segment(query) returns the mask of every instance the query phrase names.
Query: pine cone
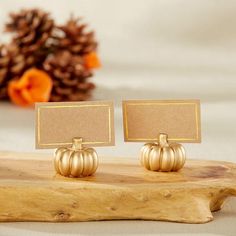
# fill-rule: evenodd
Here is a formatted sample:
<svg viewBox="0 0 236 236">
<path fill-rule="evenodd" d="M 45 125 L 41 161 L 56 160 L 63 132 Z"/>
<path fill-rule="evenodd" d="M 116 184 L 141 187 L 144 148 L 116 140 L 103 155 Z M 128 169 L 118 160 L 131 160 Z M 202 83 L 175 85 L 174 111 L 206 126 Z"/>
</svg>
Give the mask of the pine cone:
<svg viewBox="0 0 236 236">
<path fill-rule="evenodd" d="M 63 101 L 78 101 L 87 100 L 91 94 L 91 90 L 95 87 L 93 83 L 87 82 L 87 78 L 91 77 L 92 75 L 91 71 L 85 67 L 83 58 L 79 56 L 73 55 L 67 51 L 62 51 L 46 59 L 43 65 L 44 70 L 53 78 L 53 89 L 52 89 L 50 101 L 56 102 Z"/>
<path fill-rule="evenodd" d="M 17 13 L 10 13 L 10 22 L 5 25 L 5 30 L 14 34 L 14 37 L 11 44 L 15 44 L 20 49 L 21 53 L 27 56 L 32 55 L 37 59 L 37 63 L 39 66 L 49 53 L 49 48 L 47 44 L 47 40 L 51 37 L 54 25 L 54 21 L 50 17 L 49 13 L 43 11 L 39 9 L 30 9 L 28 10 L 24 9 Z"/>
<path fill-rule="evenodd" d="M 24 72 L 27 69 L 34 66 L 35 62 L 35 58 L 32 56 L 25 57 L 25 55 L 22 55 L 19 49 L 19 48 L 14 45 L 10 44 L 12 45 L 0 45 L 0 99 L 6 99 L 8 98 L 7 89 L 9 81 L 14 79 L 18 79 Z"/>
<path fill-rule="evenodd" d="M 81 24 L 78 19 L 71 17 L 64 26 L 57 26 L 57 30 L 53 38 L 54 38 L 54 47 L 59 50 L 68 50 L 73 54 L 82 56 L 96 50 L 98 44 L 97 43 L 94 36 L 94 31 L 86 32 L 87 25 L 85 24 Z"/>
<path fill-rule="evenodd" d="M 5 56 L 6 52 L 6 48 L 5 45 L 0 45 L 0 99 L 5 98 L 7 95 L 7 88 L 6 90 L 7 78 L 8 70 L 9 58 Z"/>
</svg>

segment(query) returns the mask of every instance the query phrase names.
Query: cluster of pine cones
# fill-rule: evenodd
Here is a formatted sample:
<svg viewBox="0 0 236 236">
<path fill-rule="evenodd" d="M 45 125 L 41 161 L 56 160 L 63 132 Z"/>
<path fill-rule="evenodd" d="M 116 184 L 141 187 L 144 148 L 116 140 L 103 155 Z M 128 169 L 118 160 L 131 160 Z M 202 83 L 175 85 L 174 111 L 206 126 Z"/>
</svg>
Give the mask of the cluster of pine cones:
<svg viewBox="0 0 236 236">
<path fill-rule="evenodd" d="M 87 78 L 92 77 L 92 71 L 85 66 L 84 56 L 97 50 L 97 43 L 94 36 L 94 32 L 87 32 L 87 24 L 82 24 L 79 19 L 72 17 L 67 21 L 65 25 L 60 26 L 56 25 L 50 14 L 40 9 L 24 9 L 16 13 L 11 13 L 9 22 L 5 26 L 5 31 L 12 34 L 12 39 L 10 43 L 0 45 L 0 99 L 8 99 L 7 87 L 11 80 L 19 79 L 26 70 L 33 67 L 46 71 L 53 80 L 53 86 L 51 94 L 50 101 L 69 101 L 86 100 L 91 95 L 91 91 L 94 87 L 93 83 L 88 82 Z"/>
</svg>

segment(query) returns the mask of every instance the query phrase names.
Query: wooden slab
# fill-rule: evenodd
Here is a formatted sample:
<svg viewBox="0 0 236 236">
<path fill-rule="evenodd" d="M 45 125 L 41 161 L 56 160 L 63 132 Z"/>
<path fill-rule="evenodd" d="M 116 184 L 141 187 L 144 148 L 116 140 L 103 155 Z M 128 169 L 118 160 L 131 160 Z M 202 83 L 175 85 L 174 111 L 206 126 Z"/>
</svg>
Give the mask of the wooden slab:
<svg viewBox="0 0 236 236">
<path fill-rule="evenodd" d="M 204 223 L 213 220 L 212 212 L 220 209 L 225 199 L 232 195 L 236 196 L 236 164 L 226 162 L 189 160 L 181 171 L 176 173 L 167 173 L 153 172 L 143 169 L 137 161 L 124 158 L 101 158 L 100 165 L 97 172 L 94 176 L 78 179 L 66 178 L 56 175 L 53 169 L 52 158 L 41 154 L 34 154 L 4 153 L 0 152 L 0 221 L 39 221 L 56 222 L 125 219 L 159 220 L 192 223 Z"/>
</svg>

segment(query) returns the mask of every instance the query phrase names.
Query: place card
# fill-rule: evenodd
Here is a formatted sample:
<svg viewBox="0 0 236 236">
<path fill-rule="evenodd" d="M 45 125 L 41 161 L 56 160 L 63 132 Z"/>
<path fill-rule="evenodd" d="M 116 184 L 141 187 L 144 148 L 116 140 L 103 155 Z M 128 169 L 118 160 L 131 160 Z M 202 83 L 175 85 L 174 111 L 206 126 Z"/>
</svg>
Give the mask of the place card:
<svg viewBox="0 0 236 236">
<path fill-rule="evenodd" d="M 200 100 L 129 100 L 127 101 L 123 101 L 123 115 L 124 133 L 124 137 L 125 141 L 130 142 L 142 142 L 157 141 L 158 135 L 161 133 L 166 133 L 168 136 L 168 141 L 172 142 L 173 141 L 194 143 L 201 142 L 201 134 L 200 111 Z"/>
<path fill-rule="evenodd" d="M 113 146 L 115 141 L 114 134 L 114 109 L 113 102 L 109 101 L 90 101 L 88 102 L 56 102 L 36 103 L 36 148 L 47 148 L 70 147 L 72 144 L 72 139 L 78 137 L 82 138 L 83 142 L 82 143 L 84 147 L 107 146 Z"/>
</svg>

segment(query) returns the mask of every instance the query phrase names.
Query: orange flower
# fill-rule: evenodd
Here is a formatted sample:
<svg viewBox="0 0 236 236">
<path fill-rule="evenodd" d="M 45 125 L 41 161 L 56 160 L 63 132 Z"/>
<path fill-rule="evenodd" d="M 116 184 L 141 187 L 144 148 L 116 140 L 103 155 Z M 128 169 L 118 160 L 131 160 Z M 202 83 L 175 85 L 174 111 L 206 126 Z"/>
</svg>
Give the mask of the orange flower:
<svg viewBox="0 0 236 236">
<path fill-rule="evenodd" d="M 101 67 L 101 64 L 99 59 L 96 53 L 97 52 L 92 52 L 84 56 L 85 64 L 85 66 L 89 69 L 93 69 Z"/>
<path fill-rule="evenodd" d="M 52 80 L 48 74 L 41 70 L 35 69 L 37 68 L 33 68 L 28 70 L 27 70 L 19 80 L 14 80 L 9 83 L 8 88 L 8 93 L 11 100 L 14 103 L 21 106 L 30 106 L 34 104 L 36 102 L 46 102 L 49 100 L 52 87 Z"/>
</svg>

